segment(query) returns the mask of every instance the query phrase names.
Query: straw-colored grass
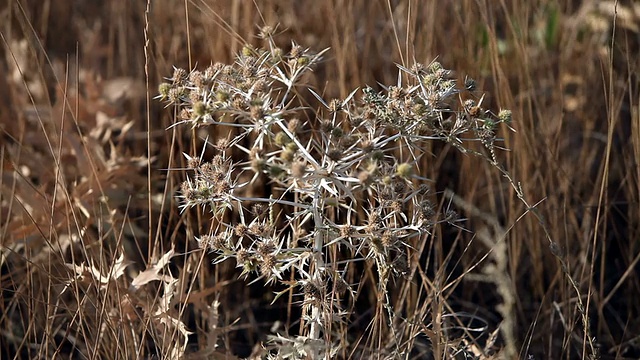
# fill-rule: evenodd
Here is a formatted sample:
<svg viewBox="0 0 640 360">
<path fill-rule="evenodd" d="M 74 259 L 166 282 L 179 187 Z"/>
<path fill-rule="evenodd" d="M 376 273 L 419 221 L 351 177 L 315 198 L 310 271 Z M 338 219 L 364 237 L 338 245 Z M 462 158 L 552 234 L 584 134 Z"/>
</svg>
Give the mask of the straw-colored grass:
<svg viewBox="0 0 640 360">
<path fill-rule="evenodd" d="M 0 268 L 0 358 L 277 358 L 412 358 L 632 359 L 639 357 L 640 166 L 640 8 L 632 1 L 259 1 L 132 1 L 84 2 L 10 0 L 0 3 Z M 269 79 L 294 72 L 296 67 L 306 69 L 289 93 L 281 81 L 263 84 L 267 90 L 249 90 L 255 83 L 230 83 L 234 73 L 230 67 L 211 95 L 219 96 L 210 103 L 186 92 L 202 82 L 194 76 L 216 62 L 246 69 L 257 57 Z M 416 99 L 424 89 L 406 88 L 407 101 L 392 104 L 389 85 L 417 86 L 438 69 L 434 61 L 456 72 L 439 78 L 439 92 L 454 78 L 460 90 L 432 108 Z M 269 95 L 289 110 L 281 115 L 263 103 L 222 102 L 249 92 Z M 468 119 L 463 132 L 455 133 L 447 117 L 457 113 Z M 242 132 L 267 117 L 273 122 L 242 137 Z M 440 114 L 417 127 L 426 107 Z M 376 119 L 371 126 L 351 119 L 369 114 Z M 313 161 L 335 165 L 335 172 L 323 172 Z M 373 144 L 364 141 L 372 125 L 377 130 Z M 213 204 L 229 206 L 226 211 L 210 211 Z"/>
</svg>

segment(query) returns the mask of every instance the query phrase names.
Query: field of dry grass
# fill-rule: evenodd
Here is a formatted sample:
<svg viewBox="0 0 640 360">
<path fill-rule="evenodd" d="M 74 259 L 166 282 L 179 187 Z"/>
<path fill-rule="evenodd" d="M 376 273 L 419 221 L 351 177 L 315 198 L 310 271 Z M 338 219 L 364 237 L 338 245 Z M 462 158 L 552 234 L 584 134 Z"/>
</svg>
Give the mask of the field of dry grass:
<svg viewBox="0 0 640 360">
<path fill-rule="evenodd" d="M 228 1 L 94 1 L 3 0 L 0 11 L 0 358 L 84 358 L 99 359 L 170 358 L 217 359 L 252 358 L 501 359 L 636 359 L 640 355 L 640 8 L 634 1 L 541 0 L 523 1 L 452 0 L 440 1 Z M 256 71 L 274 71 L 280 63 L 289 71 L 308 70 L 292 91 L 291 112 L 268 116 L 276 122 L 264 127 L 266 148 L 257 149 L 261 134 L 238 135 L 243 127 L 228 129 L 221 123 L 266 119 L 264 102 L 245 104 L 247 114 L 222 110 L 207 119 L 220 120 L 220 126 L 206 126 L 193 97 L 185 98 L 181 84 L 198 84 L 212 63 L 237 64 L 242 74 L 256 58 L 264 60 Z M 370 111 L 388 99 L 399 79 L 416 75 L 418 95 L 428 74 L 439 71 L 433 60 L 456 72 L 441 78 L 469 91 L 451 93 L 453 103 L 476 102 L 459 113 L 481 125 L 480 142 L 467 133 L 458 140 L 448 122 L 431 122 L 424 130 L 440 134 L 421 143 L 391 142 L 395 130 L 404 132 L 409 123 L 383 129 L 367 144 L 385 157 L 366 161 L 366 129 L 351 118 L 370 115 L 376 125 L 385 111 Z M 202 162 L 227 170 L 210 176 L 236 176 L 249 184 L 225 202 L 229 212 L 211 211 L 189 185 L 207 174 Z M 313 165 L 315 155 L 340 169 L 353 149 L 353 162 L 340 178 L 324 171 L 326 196 L 312 201 L 288 191 L 305 182 L 288 163 Z M 260 94 L 256 84 L 228 86 L 232 94 Z M 414 215 L 422 205 L 422 225 L 416 226 L 400 212 Z M 289 92 L 267 88 L 274 100 L 288 99 Z M 211 92 L 215 104 L 226 102 L 229 92 Z M 219 73 L 232 79 L 236 70 L 219 64 Z M 511 122 L 498 120 L 502 109 L 511 109 Z M 406 195 L 406 203 L 393 205 L 395 191 Z M 412 102 L 412 117 L 429 104 Z M 226 151 L 219 139 L 239 139 Z M 175 91 L 159 97 L 162 82 Z M 224 233 L 234 245 L 214 243 Z M 349 131 L 349 145 L 334 139 Z M 286 74 L 271 72 L 268 81 Z M 224 190 L 212 194 L 224 200 Z"/>
</svg>

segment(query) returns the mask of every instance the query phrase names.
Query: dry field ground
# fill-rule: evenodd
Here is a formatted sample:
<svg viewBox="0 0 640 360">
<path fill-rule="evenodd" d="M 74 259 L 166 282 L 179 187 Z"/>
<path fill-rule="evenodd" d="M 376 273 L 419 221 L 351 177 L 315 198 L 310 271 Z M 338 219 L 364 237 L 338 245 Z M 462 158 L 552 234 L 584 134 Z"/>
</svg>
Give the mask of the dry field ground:
<svg viewBox="0 0 640 360">
<path fill-rule="evenodd" d="M 264 358 L 483 359 L 638 359 L 640 352 L 640 8 L 634 1 L 543 0 L 521 1 L 488 0 L 218 1 L 208 0 L 98 1 L 0 0 L 0 359 Z"/>
</svg>

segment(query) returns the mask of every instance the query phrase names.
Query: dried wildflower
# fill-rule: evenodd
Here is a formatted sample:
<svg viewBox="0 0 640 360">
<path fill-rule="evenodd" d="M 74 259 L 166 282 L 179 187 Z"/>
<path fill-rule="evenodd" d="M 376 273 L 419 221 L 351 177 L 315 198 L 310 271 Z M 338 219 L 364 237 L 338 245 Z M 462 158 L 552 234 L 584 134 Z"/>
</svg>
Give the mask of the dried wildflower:
<svg viewBox="0 0 640 360">
<path fill-rule="evenodd" d="M 364 120 L 362 117 L 362 116 L 357 115 L 355 116 L 349 116 L 348 120 L 350 125 L 351 125 L 352 129 L 356 129 L 363 125 Z"/>
<path fill-rule="evenodd" d="M 258 236 L 263 236 L 265 232 L 265 228 L 264 224 L 259 223 L 255 222 L 257 223 L 254 223 L 249 226 L 248 231 L 251 235 Z"/>
<path fill-rule="evenodd" d="M 264 25 L 260 30 L 258 34 L 258 37 L 262 39 L 267 39 L 272 37 L 275 35 L 276 29 L 275 27 L 268 25 Z"/>
<path fill-rule="evenodd" d="M 459 218 L 459 216 L 456 211 L 452 210 L 448 210 L 445 215 L 445 221 L 446 221 L 451 223 L 457 221 Z"/>
<path fill-rule="evenodd" d="M 188 73 L 185 69 L 179 68 L 174 68 L 174 71 L 171 79 L 174 83 L 175 84 L 181 83 L 185 81 Z"/>
<path fill-rule="evenodd" d="M 406 182 L 399 179 L 392 184 L 393 188 L 393 192 L 397 195 L 404 194 L 407 189 L 407 185 L 408 186 Z"/>
<path fill-rule="evenodd" d="M 286 145 L 285 150 L 294 151 L 294 152 L 298 150 L 298 149 L 297 145 L 293 142 L 290 142 Z"/>
<path fill-rule="evenodd" d="M 328 158 L 332 160 L 333 161 L 338 161 L 342 158 L 343 154 L 342 150 L 335 148 L 331 148 L 333 149 L 329 149 L 327 153 Z"/>
<path fill-rule="evenodd" d="M 381 180 L 382 184 L 386 186 L 390 186 L 393 182 L 393 177 L 389 175 L 384 175 Z M 390 196 L 389 194 L 387 200 L 391 197 Z"/>
<path fill-rule="evenodd" d="M 383 189 L 379 194 L 381 200 L 383 200 L 383 202 L 382 202 L 384 206 L 388 206 L 390 200 L 394 198 L 394 196 L 391 192 L 386 189 Z M 389 177 L 384 177 L 389 179 L 391 178 Z"/>
<path fill-rule="evenodd" d="M 371 160 L 376 161 L 380 161 L 384 159 L 384 152 L 380 150 L 376 150 L 376 151 L 371 152 L 370 156 Z"/>
<path fill-rule="evenodd" d="M 310 61 L 310 59 L 306 56 L 302 56 L 297 59 L 297 64 L 301 66 L 305 66 L 309 65 Z"/>
<path fill-rule="evenodd" d="M 207 111 L 207 107 L 202 101 L 203 97 L 200 91 L 196 89 L 192 89 L 188 94 L 189 101 L 192 103 L 192 108 L 194 116 L 200 117 L 205 115 Z"/>
<path fill-rule="evenodd" d="M 226 232 L 222 232 L 213 237 L 213 239 L 211 240 L 209 248 L 213 251 L 217 251 L 221 252 L 229 249 L 229 247 L 228 240 L 229 240 L 228 236 Z"/>
<path fill-rule="evenodd" d="M 467 91 L 471 91 L 472 92 L 476 90 L 476 84 L 475 80 L 467 76 L 465 76 L 464 87 Z"/>
<path fill-rule="evenodd" d="M 368 140 L 363 140 L 360 144 L 360 148 L 361 148 L 363 152 L 367 153 L 371 152 L 374 148 L 374 143 L 370 140 L 366 139 Z"/>
<path fill-rule="evenodd" d="M 199 71 L 195 70 L 189 74 L 189 81 L 194 85 L 197 87 L 203 87 L 204 85 L 205 79 L 203 73 Z"/>
<path fill-rule="evenodd" d="M 359 172 L 357 177 L 360 184 L 365 185 L 363 186 L 368 186 L 372 184 L 373 180 L 372 174 L 368 171 L 364 170 Z"/>
<path fill-rule="evenodd" d="M 161 83 L 158 87 L 158 92 L 162 100 L 164 100 L 168 98 L 169 96 L 169 91 L 171 90 L 172 86 L 171 84 L 167 83 Z"/>
<path fill-rule="evenodd" d="M 228 92 L 221 90 L 220 90 L 215 93 L 216 100 L 217 100 L 220 102 L 225 102 L 229 100 L 230 96 Z"/>
<path fill-rule="evenodd" d="M 392 200 L 389 206 L 389 207 L 391 210 L 392 211 L 398 213 L 402 212 L 403 208 L 402 203 L 403 202 L 396 200 L 393 201 Z"/>
<path fill-rule="evenodd" d="M 385 230 L 380 238 L 380 242 L 383 247 L 388 248 L 393 246 L 396 244 L 397 238 L 391 231 L 387 230 Z"/>
<path fill-rule="evenodd" d="M 425 116 L 427 113 L 428 107 L 423 103 L 417 103 L 413 105 L 411 109 L 414 114 L 419 117 Z"/>
<path fill-rule="evenodd" d="M 197 195 L 195 190 L 193 189 L 192 184 L 188 181 L 183 181 L 181 185 L 181 189 L 180 191 L 183 197 L 185 198 L 187 202 L 194 201 L 197 199 Z"/>
<path fill-rule="evenodd" d="M 274 253 L 277 248 L 275 243 L 271 240 L 266 240 L 258 242 L 256 253 L 264 257 L 265 257 Z"/>
<path fill-rule="evenodd" d="M 250 252 L 245 249 L 239 249 L 236 253 L 236 258 L 237 264 L 243 268 L 243 273 L 247 273 L 251 272 L 255 270 L 255 258 Z"/>
<path fill-rule="evenodd" d="M 467 113 L 468 113 L 472 116 L 476 116 L 477 114 L 472 113 L 473 110 L 472 109 L 476 108 L 477 103 L 476 102 L 476 101 L 472 99 L 468 99 L 463 102 L 463 107 Z M 478 110 L 474 110 L 476 111 L 478 111 Z"/>
<path fill-rule="evenodd" d="M 236 73 L 236 69 L 231 65 L 225 64 L 220 68 L 220 72 L 225 76 L 227 77 L 231 77 Z"/>
<path fill-rule="evenodd" d="M 303 291 L 306 299 L 312 300 L 321 301 L 322 297 L 322 292 L 318 285 L 313 283 L 312 281 L 307 281 L 303 286 Z"/>
<path fill-rule="evenodd" d="M 428 73 L 421 78 L 421 80 L 424 86 L 430 89 L 434 89 L 432 88 L 437 85 L 438 81 L 440 80 L 436 75 L 432 73 Z"/>
<path fill-rule="evenodd" d="M 333 123 L 329 120 L 325 120 L 327 119 L 320 121 L 320 130 L 324 133 L 330 133 L 334 128 L 334 127 Z"/>
<path fill-rule="evenodd" d="M 262 203 L 257 203 L 252 205 L 251 210 L 252 214 L 258 218 L 259 220 L 263 220 L 268 214 L 269 208 L 268 206 Z"/>
<path fill-rule="evenodd" d="M 425 200 L 419 204 L 420 206 L 421 215 L 427 220 L 430 221 L 433 217 L 435 214 L 435 212 L 433 204 L 429 200 Z"/>
<path fill-rule="evenodd" d="M 428 194 L 431 190 L 430 186 L 427 184 L 420 184 L 417 190 L 417 193 L 422 196 L 424 196 Z"/>
<path fill-rule="evenodd" d="M 196 101 L 198 102 L 193 103 L 192 107 L 193 111 L 193 114 L 198 117 L 201 117 L 207 114 L 207 108 L 205 104 L 201 101 Z"/>
<path fill-rule="evenodd" d="M 304 48 L 298 45 L 294 45 L 291 50 L 289 55 L 290 57 L 295 59 L 301 56 L 304 52 Z"/>
<path fill-rule="evenodd" d="M 396 86 L 391 86 L 388 91 L 390 99 L 391 98 L 392 99 L 397 99 L 395 100 L 402 98 L 405 94 L 405 92 L 403 88 Z"/>
<path fill-rule="evenodd" d="M 251 119 L 255 120 L 259 120 L 265 117 L 265 112 L 262 106 L 257 104 L 250 106 L 250 113 Z"/>
<path fill-rule="evenodd" d="M 269 83 L 263 79 L 257 79 L 253 84 L 251 88 L 253 92 L 254 93 L 259 95 L 268 93 L 269 89 Z"/>
<path fill-rule="evenodd" d="M 187 167 L 191 169 L 195 169 L 200 167 L 201 165 L 201 159 L 198 157 L 188 157 L 187 160 Z"/>
<path fill-rule="evenodd" d="M 219 168 L 211 162 L 206 162 L 208 163 L 202 163 L 197 169 L 198 173 L 202 175 L 202 176 L 211 180 L 214 181 L 216 176 L 214 173 L 219 172 L 221 171 L 216 170 Z"/>
<path fill-rule="evenodd" d="M 220 71 L 221 69 L 224 65 L 221 63 L 217 63 L 211 65 L 206 68 L 203 74 L 204 80 L 207 82 L 211 82 Z"/>
<path fill-rule="evenodd" d="M 428 67 L 428 71 L 435 73 L 444 69 L 440 62 L 436 61 L 434 61 L 430 63 Z"/>
<path fill-rule="evenodd" d="M 244 224 L 240 223 L 235 226 L 234 231 L 235 235 L 239 237 L 243 237 L 247 235 L 248 233 L 248 227 Z"/>
<path fill-rule="evenodd" d="M 412 65 L 411 69 L 410 69 L 413 74 L 417 76 L 422 75 L 427 71 L 425 65 L 421 63 L 416 63 Z"/>
<path fill-rule="evenodd" d="M 356 232 L 353 226 L 349 225 L 344 225 L 340 227 L 340 236 L 345 238 L 349 237 Z"/>
<path fill-rule="evenodd" d="M 262 151 L 261 149 L 257 147 L 252 147 L 248 155 L 249 159 L 251 160 L 258 159 L 261 157 Z"/>
<path fill-rule="evenodd" d="M 253 56 L 256 52 L 251 45 L 244 45 L 241 52 L 243 56 L 248 57 L 249 57 Z"/>
<path fill-rule="evenodd" d="M 433 107 L 441 107 L 442 103 L 442 97 L 440 93 L 434 92 L 430 94 L 429 95 L 427 99 L 429 105 Z"/>
<path fill-rule="evenodd" d="M 450 94 L 458 92 L 455 88 L 456 88 L 456 84 L 455 80 L 451 79 L 443 81 L 440 85 L 442 96 L 449 96 Z"/>
<path fill-rule="evenodd" d="M 189 110 L 185 108 L 180 111 L 179 118 L 183 120 L 187 120 L 191 119 L 191 115 Z"/>
<path fill-rule="evenodd" d="M 349 134 L 345 135 L 344 135 L 339 138 L 339 146 L 342 148 L 349 148 L 356 144 L 358 140 L 357 136 Z"/>
<path fill-rule="evenodd" d="M 268 167 L 268 171 L 270 176 L 276 179 L 281 179 L 282 176 L 286 175 L 286 172 L 281 166 L 275 165 Z"/>
<path fill-rule="evenodd" d="M 331 131 L 331 135 L 336 138 L 342 138 L 344 135 L 344 130 L 340 127 L 336 127 Z"/>
<path fill-rule="evenodd" d="M 341 101 L 338 99 L 333 99 L 329 102 L 328 106 L 329 104 L 328 108 L 330 113 L 335 113 L 341 110 L 342 110 L 342 101 Z"/>
<path fill-rule="evenodd" d="M 228 170 L 228 166 L 225 162 L 225 158 L 221 155 L 218 154 L 213 157 L 211 161 L 212 166 L 217 170 L 221 172 L 225 172 Z"/>
<path fill-rule="evenodd" d="M 259 267 L 260 275 L 265 277 L 267 278 L 271 278 L 274 274 L 276 272 L 277 260 L 276 256 L 272 255 L 273 254 L 269 254 L 262 257 L 262 261 L 259 263 Z"/>
<path fill-rule="evenodd" d="M 277 63 L 283 59 L 284 52 L 281 48 L 277 47 L 272 49 L 272 63 Z"/>
<path fill-rule="evenodd" d="M 267 162 L 263 159 L 255 157 L 256 158 L 252 158 L 250 162 L 250 166 L 253 171 L 257 173 L 260 173 L 267 170 L 268 168 Z"/>
<path fill-rule="evenodd" d="M 215 188 L 214 190 L 216 194 L 221 195 L 225 195 L 230 193 L 232 189 L 232 187 L 230 183 L 226 181 L 219 181 L 219 182 L 215 184 Z"/>
<path fill-rule="evenodd" d="M 237 259 L 239 263 L 243 263 L 249 261 L 251 257 L 251 254 L 245 249 L 239 249 L 236 254 Z"/>
<path fill-rule="evenodd" d="M 362 116 L 365 121 L 374 121 L 377 117 L 375 112 L 371 109 L 366 109 L 363 114 Z"/>
<path fill-rule="evenodd" d="M 495 129 L 497 125 L 495 122 L 490 119 L 485 119 L 485 121 L 483 123 L 482 128 L 485 130 L 491 131 L 495 130 Z"/>
<path fill-rule="evenodd" d="M 381 221 L 380 214 L 375 211 L 370 213 L 368 219 L 366 229 L 367 233 L 373 233 L 379 229 L 381 225 Z"/>
<path fill-rule="evenodd" d="M 398 253 L 393 262 L 392 265 L 393 270 L 398 274 L 404 276 L 408 275 L 408 274 L 410 270 L 407 254 L 406 254 L 402 251 Z"/>
<path fill-rule="evenodd" d="M 217 139 L 216 143 L 214 146 L 217 150 L 221 151 L 225 151 L 226 150 L 231 146 L 231 142 L 228 138 L 224 137 L 220 137 L 222 138 Z"/>
<path fill-rule="evenodd" d="M 204 235 L 199 238 L 196 238 L 199 248 L 203 250 L 209 250 L 213 241 L 213 236 L 209 235 Z"/>
<path fill-rule="evenodd" d="M 396 170 L 396 175 L 406 179 L 410 178 L 413 174 L 413 167 L 411 164 L 407 163 L 402 163 L 397 165 Z"/>
<path fill-rule="evenodd" d="M 294 118 L 290 120 L 287 125 L 287 129 L 293 134 L 296 134 L 300 132 L 302 126 L 302 122 L 298 118 Z"/>
<path fill-rule="evenodd" d="M 503 110 L 505 109 L 499 111 L 498 116 L 497 116 L 499 121 L 509 124 L 512 120 L 512 111 L 510 110 Z"/>
<path fill-rule="evenodd" d="M 216 184 L 225 181 L 227 174 L 223 172 L 218 170 L 213 170 L 215 171 L 211 171 L 204 173 L 203 171 L 203 176 L 211 181 L 211 183 Z M 209 164 L 204 164 L 207 165 Z"/>
<path fill-rule="evenodd" d="M 303 161 L 295 161 L 291 166 L 291 175 L 297 179 L 301 179 L 306 173 L 306 163 Z"/>
<path fill-rule="evenodd" d="M 247 109 L 249 105 L 245 98 L 237 96 L 232 99 L 232 107 L 238 110 L 243 110 Z"/>
<path fill-rule="evenodd" d="M 182 87 L 177 86 L 179 87 L 171 87 L 169 90 L 167 97 L 168 97 L 168 101 L 172 103 L 176 103 L 181 102 L 185 95 L 185 89 Z"/>
<path fill-rule="evenodd" d="M 285 163 L 289 163 L 292 162 L 295 156 L 295 151 L 294 151 L 287 148 L 280 153 L 280 157 Z"/>
<path fill-rule="evenodd" d="M 292 141 L 289 137 L 284 131 L 281 131 L 277 133 L 274 139 L 275 144 L 282 147 L 286 146 L 286 145 Z"/>
</svg>

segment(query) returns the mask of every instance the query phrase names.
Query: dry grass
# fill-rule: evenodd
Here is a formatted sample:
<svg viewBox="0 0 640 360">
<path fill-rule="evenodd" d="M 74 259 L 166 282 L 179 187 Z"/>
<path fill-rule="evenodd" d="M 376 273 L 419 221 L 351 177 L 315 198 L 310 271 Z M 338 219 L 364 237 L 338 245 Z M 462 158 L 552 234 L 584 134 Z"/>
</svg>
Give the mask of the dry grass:
<svg viewBox="0 0 640 360">
<path fill-rule="evenodd" d="M 632 2 L 516 1 L 301 1 L 297 2 L 153 1 L 147 14 L 146 3 L 115 0 L 103 3 L 8 0 L 0 4 L 2 63 L 0 81 L 0 285 L 0 358 L 227 358 L 282 354 L 290 349 L 321 350 L 312 340 L 321 336 L 339 358 L 457 358 L 474 353 L 479 358 L 638 358 L 640 354 L 639 208 L 640 110 L 640 9 Z M 248 43 L 256 49 L 266 44 L 256 35 L 264 25 L 277 25 L 274 44 L 289 52 L 292 40 L 317 52 L 330 47 L 303 83 L 325 99 L 346 99 L 354 89 L 397 83 L 398 64 L 430 63 L 435 57 L 463 83 L 466 74 L 476 79 L 476 96 L 487 110 L 512 109 L 514 133 L 505 125 L 498 127 L 497 156 L 475 156 L 444 140 L 420 143 L 420 162 L 390 148 L 386 154 L 420 166 L 416 175 L 429 179 L 434 215 L 456 209 L 466 220 L 452 224 L 435 220 L 429 231 L 394 248 L 395 254 L 407 254 L 409 269 L 382 282 L 381 262 L 353 259 L 376 257 L 327 246 L 324 257 L 334 264 L 353 293 L 338 298 L 339 280 L 304 288 L 306 297 L 296 296 L 304 267 L 282 274 L 282 281 L 269 281 L 269 272 L 241 277 L 234 260 L 211 264 L 217 255 L 201 250 L 197 239 L 239 222 L 232 212 L 212 221 L 212 213 L 195 208 L 181 212 L 180 187 L 194 166 L 183 153 L 208 161 L 220 153 L 203 142 L 238 134 L 209 127 L 174 126 L 180 111 L 155 100 L 158 85 L 173 74 L 173 67 L 204 70 L 213 62 L 231 64 Z M 326 312 L 333 316 L 343 310 L 341 321 L 327 320 L 319 330 L 308 327 L 315 290 L 336 299 Z M 317 116 L 330 116 L 312 93 L 300 87 L 296 104 L 310 107 L 299 114 L 319 140 Z M 257 178 L 243 198 L 276 197 L 280 185 Z M 360 226 L 368 220 L 363 208 L 351 218 Z"/>
</svg>

